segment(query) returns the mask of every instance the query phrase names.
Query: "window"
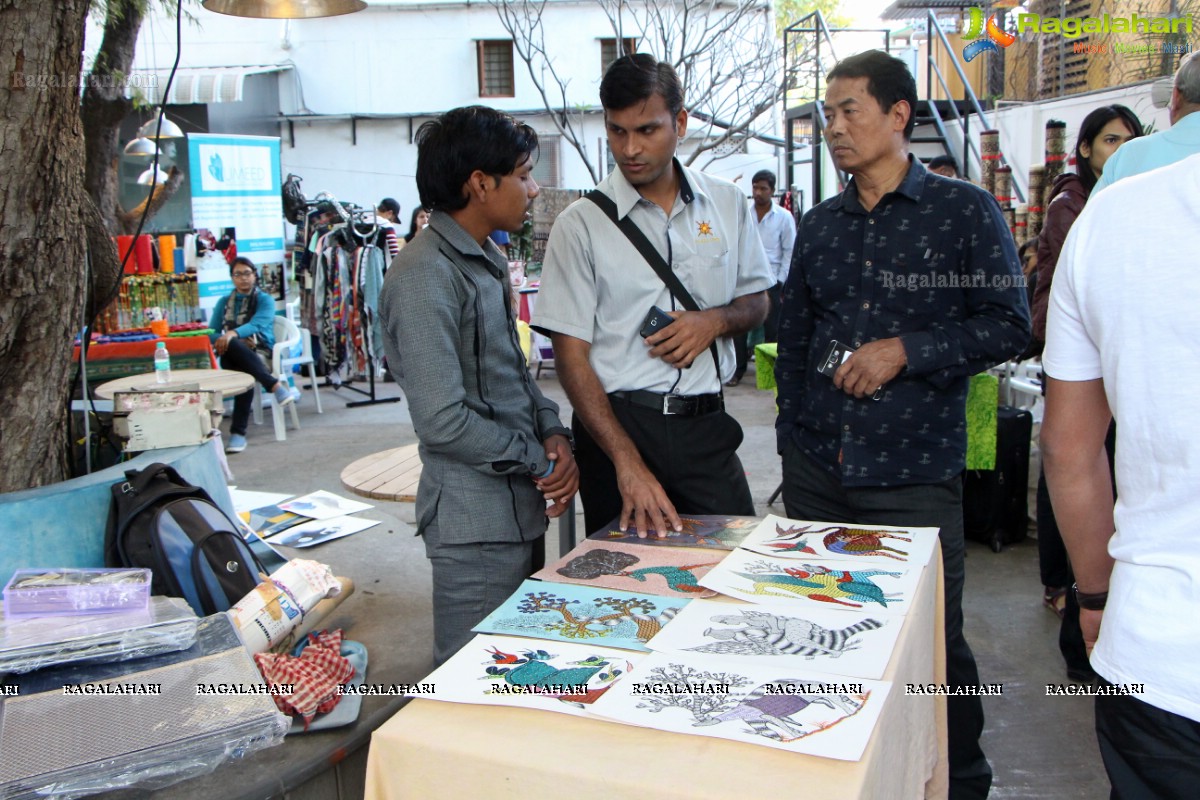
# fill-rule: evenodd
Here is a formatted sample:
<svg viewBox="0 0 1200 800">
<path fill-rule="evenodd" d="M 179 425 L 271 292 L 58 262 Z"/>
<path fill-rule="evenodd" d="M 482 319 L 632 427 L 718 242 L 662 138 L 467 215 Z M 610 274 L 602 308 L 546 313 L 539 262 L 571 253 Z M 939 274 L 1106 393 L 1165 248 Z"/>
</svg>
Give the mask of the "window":
<svg viewBox="0 0 1200 800">
<path fill-rule="evenodd" d="M 633 38 L 624 38 L 620 40 L 621 48 L 618 52 L 618 40 L 614 38 L 601 38 L 600 42 L 601 56 L 601 74 L 607 71 L 608 67 L 620 56 L 635 53 L 637 49 L 637 40 Z"/>
<path fill-rule="evenodd" d="M 476 42 L 479 86 L 479 97 L 515 97 L 513 55 L 513 42 L 509 40 L 480 40 Z"/>
<path fill-rule="evenodd" d="M 540 187 L 561 188 L 559 169 L 561 143 L 562 139 L 561 135 L 539 134 L 538 159 L 531 173 Z"/>
</svg>

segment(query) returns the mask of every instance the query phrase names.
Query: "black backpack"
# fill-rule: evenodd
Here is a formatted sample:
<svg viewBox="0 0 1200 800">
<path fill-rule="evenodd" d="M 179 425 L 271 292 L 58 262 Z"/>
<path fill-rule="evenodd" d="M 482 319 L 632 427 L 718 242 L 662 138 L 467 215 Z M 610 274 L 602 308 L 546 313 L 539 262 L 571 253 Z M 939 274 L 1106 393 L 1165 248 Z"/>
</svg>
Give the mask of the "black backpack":
<svg viewBox="0 0 1200 800">
<path fill-rule="evenodd" d="M 112 497 L 105 538 L 105 560 L 106 566 L 148 568 L 152 570 L 152 594 L 184 598 L 198 615 L 205 616 L 226 610 L 255 588 L 265 569 L 238 532 L 238 527 L 217 507 L 204 489 L 188 483 L 170 466 L 155 462 L 142 470 L 126 471 L 126 479 L 111 486 Z"/>
</svg>

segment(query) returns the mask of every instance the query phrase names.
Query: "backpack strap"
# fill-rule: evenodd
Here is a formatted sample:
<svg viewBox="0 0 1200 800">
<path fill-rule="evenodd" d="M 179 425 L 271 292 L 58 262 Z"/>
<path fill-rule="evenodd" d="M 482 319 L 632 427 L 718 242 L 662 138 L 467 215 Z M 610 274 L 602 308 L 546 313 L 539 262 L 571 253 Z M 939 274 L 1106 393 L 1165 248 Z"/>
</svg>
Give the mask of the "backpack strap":
<svg viewBox="0 0 1200 800">
<path fill-rule="evenodd" d="M 629 216 L 619 217 L 618 210 L 614 201 L 596 188 L 583 196 L 602 210 L 634 246 L 674 296 L 678 298 L 686 310 L 695 311 L 701 310 L 692 296 L 670 266 L 636 224 Z M 723 393 L 718 350 L 714 340 L 709 348 L 717 374 L 718 395 Z"/>
</svg>

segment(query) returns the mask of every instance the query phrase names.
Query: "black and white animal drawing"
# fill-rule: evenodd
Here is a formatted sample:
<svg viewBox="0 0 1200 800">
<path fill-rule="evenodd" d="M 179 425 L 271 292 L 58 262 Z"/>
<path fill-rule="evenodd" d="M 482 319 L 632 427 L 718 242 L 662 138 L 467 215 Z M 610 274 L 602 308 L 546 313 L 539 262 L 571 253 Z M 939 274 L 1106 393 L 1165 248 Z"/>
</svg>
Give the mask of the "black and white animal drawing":
<svg viewBox="0 0 1200 800">
<path fill-rule="evenodd" d="M 847 651 L 857 649 L 862 641 L 858 633 L 883 627 L 883 623 L 874 619 L 867 619 L 835 631 L 801 618 L 784 616 L 742 608 L 738 614 L 712 616 L 711 622 L 737 627 L 704 630 L 704 635 L 718 641 L 685 649 L 697 652 L 746 655 L 786 655 L 801 656 L 810 660 L 820 656 L 837 658 Z"/>
</svg>

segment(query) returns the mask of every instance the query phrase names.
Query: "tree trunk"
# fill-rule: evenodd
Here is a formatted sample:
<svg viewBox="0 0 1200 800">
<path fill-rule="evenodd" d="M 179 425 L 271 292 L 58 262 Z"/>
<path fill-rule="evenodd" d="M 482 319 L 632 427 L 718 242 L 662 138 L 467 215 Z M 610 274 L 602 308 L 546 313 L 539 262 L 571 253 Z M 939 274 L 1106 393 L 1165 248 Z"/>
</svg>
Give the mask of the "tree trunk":
<svg viewBox="0 0 1200 800">
<path fill-rule="evenodd" d="M 98 211 L 98 216 L 109 236 L 133 233 L 137 225 L 136 217 L 131 226 L 127 223 L 119 203 L 118 169 L 120 124 L 133 109 L 132 101 L 125 97 L 126 79 L 132 68 L 137 36 L 148 6 L 145 0 L 107 0 L 104 33 L 93 67 L 84 88 L 80 110 L 85 144 L 84 187 Z M 114 297 L 122 276 L 115 249 L 100 236 L 93 235 L 92 276 L 87 298 L 88 321 Z M 157 190 L 162 196 L 150 215 L 175 191 L 181 181 L 177 181 L 171 186 Z"/>
<path fill-rule="evenodd" d="M 125 97 L 126 79 L 132 70 L 137 35 L 145 12 L 144 0 L 108 0 L 102 42 L 84 89 L 80 111 L 86 145 L 85 168 L 85 189 L 94 200 L 111 236 L 120 233 L 117 167 L 120 123 L 133 109 L 132 101 Z"/>
<path fill-rule="evenodd" d="M 78 83 L 82 65 L 82 47 L 88 0 L 59 0 L 49 3 L 0 0 L 0 64 L 4 65 L 0 87 L 0 279 L 0 491 L 10 491 L 60 481 L 66 476 L 67 395 L 72 365 L 71 342 L 81 323 L 85 290 L 85 240 L 88 235 L 79 206 L 88 199 L 84 189 L 84 143 L 79 111 Z"/>
</svg>

